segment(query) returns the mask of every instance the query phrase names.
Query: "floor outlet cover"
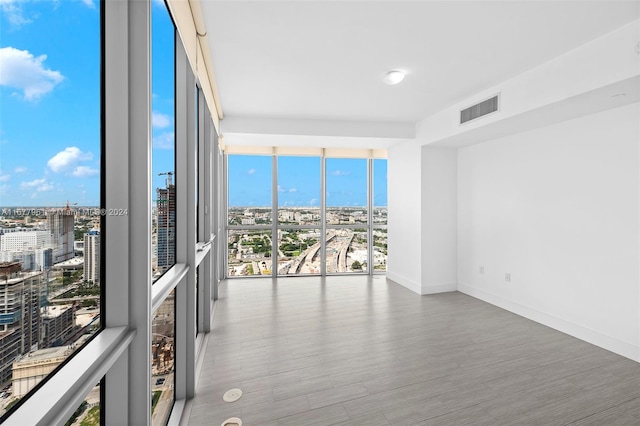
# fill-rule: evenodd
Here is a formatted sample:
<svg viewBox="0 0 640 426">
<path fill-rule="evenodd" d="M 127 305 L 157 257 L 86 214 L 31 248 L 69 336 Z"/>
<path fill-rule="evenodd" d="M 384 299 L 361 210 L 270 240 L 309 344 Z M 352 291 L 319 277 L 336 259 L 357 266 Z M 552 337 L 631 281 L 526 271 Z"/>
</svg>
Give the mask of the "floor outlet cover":
<svg viewBox="0 0 640 426">
<path fill-rule="evenodd" d="M 228 419 L 222 423 L 222 426 L 242 426 L 242 420 L 236 417 L 234 417 Z"/>
<path fill-rule="evenodd" d="M 242 390 L 238 389 L 231 389 L 224 394 L 223 399 L 226 402 L 234 402 L 238 400 L 242 395 Z"/>
</svg>

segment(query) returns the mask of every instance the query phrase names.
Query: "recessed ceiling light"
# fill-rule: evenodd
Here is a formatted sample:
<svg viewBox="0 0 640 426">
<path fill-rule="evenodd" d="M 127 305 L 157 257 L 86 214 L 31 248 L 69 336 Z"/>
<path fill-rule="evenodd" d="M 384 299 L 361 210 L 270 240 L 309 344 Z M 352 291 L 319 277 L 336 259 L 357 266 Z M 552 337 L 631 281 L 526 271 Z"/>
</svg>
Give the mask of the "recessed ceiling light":
<svg viewBox="0 0 640 426">
<path fill-rule="evenodd" d="M 387 72 L 383 77 L 383 82 L 389 85 L 394 85 L 399 83 L 404 79 L 405 75 L 402 71 L 394 70 Z"/>
</svg>

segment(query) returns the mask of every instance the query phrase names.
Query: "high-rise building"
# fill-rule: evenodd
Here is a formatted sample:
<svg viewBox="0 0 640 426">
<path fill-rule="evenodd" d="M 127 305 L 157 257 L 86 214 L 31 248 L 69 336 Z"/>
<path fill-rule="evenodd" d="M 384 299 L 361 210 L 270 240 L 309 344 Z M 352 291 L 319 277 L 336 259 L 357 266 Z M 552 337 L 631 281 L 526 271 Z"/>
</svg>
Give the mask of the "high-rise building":
<svg viewBox="0 0 640 426">
<path fill-rule="evenodd" d="M 98 284 L 100 281 L 100 232 L 95 228 L 84 234 L 84 265 L 83 270 L 84 276 L 84 280 Z"/>
<path fill-rule="evenodd" d="M 40 306 L 44 302 L 43 283 L 43 272 L 23 272 L 18 262 L 0 264 L 0 339 L 10 339 L 12 348 L 1 361 L 0 368 L 0 378 L 6 378 L 11 370 L 11 365 L 15 357 L 26 353 L 39 347 L 39 339 L 41 318 L 40 313 Z"/>
<path fill-rule="evenodd" d="M 34 269 L 41 271 L 49 269 L 53 266 L 53 248 L 39 248 L 35 250 L 35 265 Z"/>
<path fill-rule="evenodd" d="M 48 231 L 21 231 L 17 232 L 10 232 L 0 235 L 0 250 L 5 251 L 19 251 L 27 249 L 32 249 L 50 247 L 52 243 L 51 233 Z M 72 237 L 73 235 L 73 224 L 71 225 L 72 231 Z"/>
<path fill-rule="evenodd" d="M 70 259 L 74 257 L 74 212 L 68 206 L 67 209 L 57 210 L 48 213 L 47 218 L 47 227 L 52 236 L 52 243 L 54 250 L 54 263 L 58 263 Z"/>
<path fill-rule="evenodd" d="M 41 331 L 42 337 L 42 343 L 41 347 L 45 348 L 55 346 L 67 345 L 67 341 L 74 331 L 75 321 L 75 305 L 53 305 L 42 309 L 42 327 Z"/>
<path fill-rule="evenodd" d="M 157 265 L 159 274 L 163 272 L 175 263 L 175 233 L 176 217 L 175 186 L 172 182 L 171 175 L 169 175 L 166 182 L 166 188 L 157 188 L 157 219 L 156 223 L 157 229 Z"/>
</svg>

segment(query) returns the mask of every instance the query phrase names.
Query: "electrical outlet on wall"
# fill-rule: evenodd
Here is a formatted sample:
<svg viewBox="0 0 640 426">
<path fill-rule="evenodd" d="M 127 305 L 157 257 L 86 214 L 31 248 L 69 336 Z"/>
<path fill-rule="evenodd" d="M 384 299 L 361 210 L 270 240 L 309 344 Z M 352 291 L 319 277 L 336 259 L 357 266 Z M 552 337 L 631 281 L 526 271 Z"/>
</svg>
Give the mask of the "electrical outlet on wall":
<svg viewBox="0 0 640 426">
<path fill-rule="evenodd" d="M 505 281 L 507 282 L 511 282 L 511 274 L 509 273 L 505 273 Z"/>
</svg>

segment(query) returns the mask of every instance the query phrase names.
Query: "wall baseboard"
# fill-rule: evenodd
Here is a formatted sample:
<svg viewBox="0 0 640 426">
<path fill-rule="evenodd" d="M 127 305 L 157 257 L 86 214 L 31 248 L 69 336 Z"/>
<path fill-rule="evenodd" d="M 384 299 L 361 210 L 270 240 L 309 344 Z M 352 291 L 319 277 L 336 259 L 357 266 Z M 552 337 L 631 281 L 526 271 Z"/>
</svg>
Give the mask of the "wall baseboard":
<svg viewBox="0 0 640 426">
<path fill-rule="evenodd" d="M 459 282 L 458 287 L 458 291 L 489 303 L 521 316 L 595 345 L 640 363 L 640 346 L 635 345 L 607 335 L 572 322 L 504 298 L 491 293 Z"/>
<path fill-rule="evenodd" d="M 421 294 L 424 295 L 440 293 L 458 291 L 458 283 L 443 283 L 445 284 L 432 285 L 428 285 L 422 284 L 421 289 Z"/>
<path fill-rule="evenodd" d="M 386 271 L 386 278 L 418 294 L 421 294 L 421 287 L 420 283 L 415 282 L 400 275 L 392 272 Z"/>
</svg>

